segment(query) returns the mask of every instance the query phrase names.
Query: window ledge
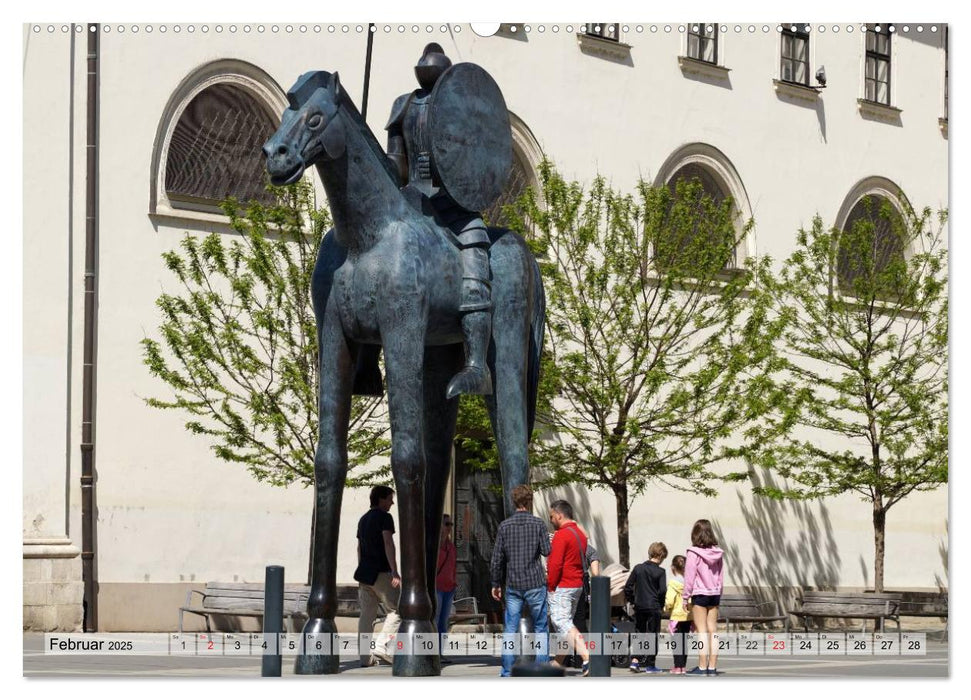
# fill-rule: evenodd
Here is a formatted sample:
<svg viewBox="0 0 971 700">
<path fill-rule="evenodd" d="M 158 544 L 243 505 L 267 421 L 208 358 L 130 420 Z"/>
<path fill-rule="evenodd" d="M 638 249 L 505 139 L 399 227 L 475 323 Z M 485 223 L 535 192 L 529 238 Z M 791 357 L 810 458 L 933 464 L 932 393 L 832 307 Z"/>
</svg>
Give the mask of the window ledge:
<svg viewBox="0 0 971 700">
<path fill-rule="evenodd" d="M 615 60 L 625 60 L 630 57 L 631 49 L 631 45 L 616 40 L 598 37 L 578 32 L 577 37 L 578 45 L 583 52 L 606 57 Z"/>
<path fill-rule="evenodd" d="M 229 225 L 230 221 L 229 217 L 222 213 L 218 213 L 214 211 L 206 211 L 201 208 L 179 208 L 171 206 L 168 202 L 159 202 L 153 210 L 149 212 L 149 216 L 153 218 L 176 220 L 184 222 L 190 222 L 190 221 Z"/>
<path fill-rule="evenodd" d="M 848 310 L 852 312 L 865 312 L 871 309 L 876 315 L 915 320 L 920 319 L 920 314 L 901 304 L 896 302 L 891 298 L 874 298 L 870 304 L 865 300 L 858 300 L 853 294 L 853 290 L 846 287 L 842 284 L 838 284 L 839 296 L 835 298 Z"/>
<path fill-rule="evenodd" d="M 788 97 L 812 103 L 818 101 L 821 92 L 820 88 L 810 86 L 802 84 L 777 79 L 773 79 L 773 83 L 777 94 Z"/>
<path fill-rule="evenodd" d="M 524 30 L 524 25 L 520 23 L 501 23 L 499 29 L 494 36 L 499 36 L 516 39 L 527 40 L 527 36 Z"/>
<path fill-rule="evenodd" d="M 888 105 L 867 100 L 863 98 L 858 98 L 858 106 L 861 116 L 868 118 L 895 124 L 900 122 L 901 109 Z"/>
<path fill-rule="evenodd" d="M 944 138 L 948 138 L 948 117 L 941 117 L 938 121 L 939 127 Z"/>
<path fill-rule="evenodd" d="M 678 63 L 683 73 L 687 74 L 700 75 L 705 77 L 724 80 L 727 79 L 730 69 L 722 66 L 686 56 L 678 56 Z"/>
<path fill-rule="evenodd" d="M 724 285 L 749 274 L 749 270 L 737 266 L 737 263 L 732 262 L 724 268 L 712 274 L 703 280 L 686 276 L 682 278 L 674 285 L 679 290 L 704 289 L 711 291 L 719 289 Z M 665 273 L 654 266 L 645 277 L 645 283 L 653 285 L 661 285 L 665 278 Z"/>
</svg>

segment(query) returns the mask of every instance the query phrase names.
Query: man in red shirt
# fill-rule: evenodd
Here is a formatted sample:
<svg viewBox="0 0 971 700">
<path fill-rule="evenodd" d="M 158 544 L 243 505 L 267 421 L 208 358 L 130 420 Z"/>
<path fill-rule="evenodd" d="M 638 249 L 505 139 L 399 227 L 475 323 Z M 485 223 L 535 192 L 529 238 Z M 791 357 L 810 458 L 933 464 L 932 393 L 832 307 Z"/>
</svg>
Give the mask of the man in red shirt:
<svg viewBox="0 0 971 700">
<path fill-rule="evenodd" d="M 589 655 L 582 635 L 572 622 L 582 592 L 587 537 L 575 522 L 572 505 L 564 500 L 556 500 L 550 506 L 550 521 L 556 530 L 551 543 L 551 551 L 548 558 L 547 589 L 549 593 L 549 608 L 551 622 L 556 633 L 566 635 L 574 648 L 583 660 L 582 675 L 589 676 Z M 558 655 L 555 662 L 561 663 L 566 655 Z"/>
</svg>

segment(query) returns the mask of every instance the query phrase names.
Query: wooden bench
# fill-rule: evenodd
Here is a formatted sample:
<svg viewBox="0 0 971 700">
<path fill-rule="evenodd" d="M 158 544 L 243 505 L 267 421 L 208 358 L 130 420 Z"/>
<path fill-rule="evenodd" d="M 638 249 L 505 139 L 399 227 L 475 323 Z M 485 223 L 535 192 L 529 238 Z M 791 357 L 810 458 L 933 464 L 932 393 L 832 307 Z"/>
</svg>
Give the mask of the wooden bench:
<svg viewBox="0 0 971 700">
<path fill-rule="evenodd" d="M 900 595 L 899 616 L 904 617 L 934 617 L 944 619 L 948 619 L 948 591 L 905 591 L 895 590 L 886 592 Z"/>
<path fill-rule="evenodd" d="M 183 632 L 184 613 L 202 616 L 206 621 L 206 631 L 212 632 L 212 618 L 227 627 L 226 618 L 237 617 L 263 617 L 265 592 L 264 585 L 259 583 L 213 582 L 207 584 L 204 590 L 193 589 L 187 592 L 184 606 L 179 610 L 179 634 Z M 305 584 L 289 584 L 284 586 L 284 621 L 289 620 L 291 630 L 307 619 L 307 604 L 310 587 Z M 337 617 L 356 617 L 360 615 L 357 584 L 339 584 Z M 200 596 L 198 603 L 193 605 L 193 594 Z M 379 607 L 379 615 L 385 614 Z"/>
<path fill-rule="evenodd" d="M 452 604 L 453 610 L 449 618 L 449 627 L 453 624 L 470 624 L 478 626 L 476 631 L 485 631 L 485 625 L 487 621 L 487 615 L 479 612 L 476 598 L 472 597 L 465 597 L 467 598 L 455 599 Z"/>
<path fill-rule="evenodd" d="M 802 618 L 804 627 L 808 633 L 808 618 L 828 618 L 832 617 L 858 619 L 863 619 L 862 633 L 866 631 L 866 620 L 873 620 L 880 625 L 878 631 L 883 632 L 886 619 L 896 622 L 898 635 L 901 631 L 899 618 L 901 597 L 901 593 L 840 593 L 821 591 L 805 591 L 797 609 L 787 611 L 791 615 Z M 786 630 L 788 633 L 790 618 L 786 618 Z"/>
<path fill-rule="evenodd" d="M 718 610 L 718 622 L 725 622 L 728 627 L 734 624 L 737 632 L 739 623 L 751 623 L 753 630 L 755 624 L 776 622 L 778 621 L 785 622 L 789 616 L 783 613 L 780 605 L 776 601 L 758 602 L 752 594 L 740 593 L 738 594 L 722 594 Z"/>
<path fill-rule="evenodd" d="M 899 608 L 899 617 L 921 617 L 942 619 L 945 623 L 943 639 L 947 640 L 949 631 L 948 593 L 945 589 L 941 591 L 888 591 L 902 595 Z"/>
<path fill-rule="evenodd" d="M 193 589 L 187 592 L 184 606 L 179 609 L 179 634 L 183 633 L 185 613 L 203 616 L 206 621 L 206 632 L 212 632 L 212 619 L 217 617 L 217 623 L 231 617 L 263 617 L 265 592 L 264 585 L 257 583 L 239 583 L 211 582 L 203 590 Z M 304 584 L 289 584 L 284 587 L 284 621 L 289 620 L 291 630 L 307 618 L 307 603 L 310 587 Z M 455 612 L 450 616 L 450 623 L 466 623 L 485 626 L 487 615 L 479 613 L 476 598 L 468 597 L 453 602 Z M 337 585 L 338 606 L 335 617 L 360 617 L 357 583 Z M 386 612 L 379 602 L 378 618 L 386 617 Z M 200 597 L 199 604 L 193 605 L 193 593 Z"/>
</svg>

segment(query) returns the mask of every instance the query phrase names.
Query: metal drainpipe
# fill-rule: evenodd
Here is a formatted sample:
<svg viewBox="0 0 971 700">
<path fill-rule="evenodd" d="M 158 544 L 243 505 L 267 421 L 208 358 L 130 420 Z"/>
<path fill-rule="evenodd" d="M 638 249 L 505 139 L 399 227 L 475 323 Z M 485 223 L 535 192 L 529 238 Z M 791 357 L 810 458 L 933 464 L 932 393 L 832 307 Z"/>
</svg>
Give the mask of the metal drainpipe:
<svg viewBox="0 0 971 700">
<path fill-rule="evenodd" d="M 85 250 L 84 295 L 84 318 L 81 457 L 82 574 L 84 585 L 84 631 L 96 631 L 98 627 L 98 590 L 96 558 L 95 417 L 95 385 L 97 325 L 98 193 L 99 42 L 100 28 L 99 24 L 88 24 L 87 74 Z"/>
</svg>

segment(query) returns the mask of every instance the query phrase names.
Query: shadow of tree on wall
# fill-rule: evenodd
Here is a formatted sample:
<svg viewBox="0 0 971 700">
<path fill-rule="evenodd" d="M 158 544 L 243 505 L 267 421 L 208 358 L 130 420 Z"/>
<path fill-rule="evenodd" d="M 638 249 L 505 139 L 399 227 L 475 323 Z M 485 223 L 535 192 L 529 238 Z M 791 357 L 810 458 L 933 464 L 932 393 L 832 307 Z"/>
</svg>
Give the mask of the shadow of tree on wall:
<svg viewBox="0 0 971 700">
<path fill-rule="evenodd" d="M 559 486 L 542 492 L 538 495 L 536 509 L 537 514 L 546 521 L 548 505 L 556 500 L 562 499 L 567 501 L 573 506 L 576 521 L 584 528 L 590 538 L 590 542 L 597 551 L 601 559 L 601 565 L 606 566 L 613 561 L 605 554 L 609 543 L 607 531 L 604 526 L 604 516 L 592 508 L 588 491 L 571 486 Z M 612 526 L 611 531 L 616 539 L 616 528 Z"/>
<path fill-rule="evenodd" d="M 725 552 L 725 570 L 738 591 L 752 594 L 759 601 L 775 600 L 785 609 L 792 609 L 802 589 L 835 589 L 839 582 L 841 560 L 827 506 L 821 502 L 780 501 L 763 497 L 738 493 L 739 507 L 751 536 L 752 552 L 744 557 L 739 546 L 726 538 L 717 519 L 712 520 L 713 529 Z M 778 486 L 770 473 L 762 476 L 752 475 L 754 485 Z"/>
<path fill-rule="evenodd" d="M 861 570 L 861 574 L 863 582 L 864 582 L 865 590 L 872 590 L 872 586 L 870 581 L 868 568 L 866 560 L 862 554 L 859 557 L 859 565 Z"/>
<path fill-rule="evenodd" d="M 943 569 L 944 575 L 943 579 L 937 572 L 934 576 L 935 584 L 941 592 L 947 592 L 949 584 L 949 537 L 945 536 L 940 542 L 938 546 L 938 551 Z M 945 532 L 949 532 L 949 519 L 945 518 Z"/>
</svg>

